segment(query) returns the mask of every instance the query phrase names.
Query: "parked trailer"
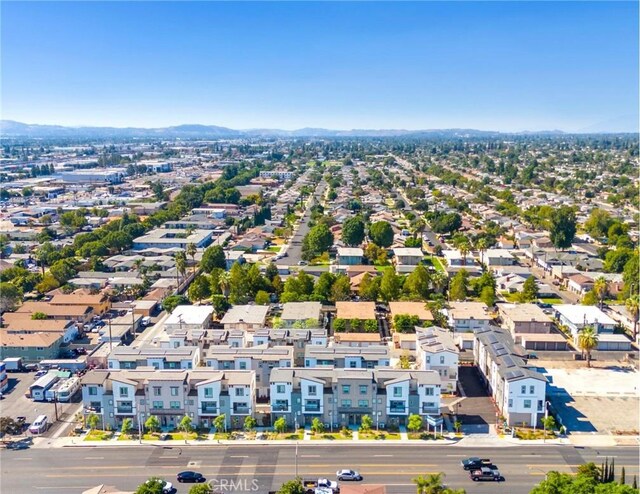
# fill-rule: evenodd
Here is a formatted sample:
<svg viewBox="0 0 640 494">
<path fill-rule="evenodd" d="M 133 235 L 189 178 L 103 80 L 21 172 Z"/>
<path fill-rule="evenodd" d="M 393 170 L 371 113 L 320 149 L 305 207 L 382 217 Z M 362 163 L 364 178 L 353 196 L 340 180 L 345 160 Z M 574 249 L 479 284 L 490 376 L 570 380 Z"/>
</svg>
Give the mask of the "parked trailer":
<svg viewBox="0 0 640 494">
<path fill-rule="evenodd" d="M 5 367 L 7 372 L 23 372 L 23 363 L 22 358 L 18 357 L 11 357 L 9 358 L 5 358 L 4 361 Z"/>
<path fill-rule="evenodd" d="M 86 356 L 82 356 L 81 358 L 75 359 L 59 359 L 43 360 L 39 362 L 40 369 L 61 369 L 68 370 L 74 372 L 76 372 L 87 369 Z"/>
<path fill-rule="evenodd" d="M 55 384 L 45 391 L 44 396 L 45 400 L 49 402 L 54 402 L 52 401 L 57 400 L 58 391 L 63 384 L 64 384 L 65 380 L 59 380 L 59 381 L 55 383 Z"/>
<path fill-rule="evenodd" d="M 60 386 L 57 391 L 57 401 L 62 402 L 69 402 L 73 396 L 77 393 L 80 388 L 80 379 L 76 377 L 71 377 L 71 378 L 64 380 Z"/>
<path fill-rule="evenodd" d="M 54 384 L 58 382 L 60 378 L 58 377 L 57 372 L 50 372 L 45 375 L 41 377 L 34 383 L 29 387 L 29 393 L 31 398 L 35 401 L 45 401 L 45 397 L 46 391 L 50 389 Z"/>
</svg>

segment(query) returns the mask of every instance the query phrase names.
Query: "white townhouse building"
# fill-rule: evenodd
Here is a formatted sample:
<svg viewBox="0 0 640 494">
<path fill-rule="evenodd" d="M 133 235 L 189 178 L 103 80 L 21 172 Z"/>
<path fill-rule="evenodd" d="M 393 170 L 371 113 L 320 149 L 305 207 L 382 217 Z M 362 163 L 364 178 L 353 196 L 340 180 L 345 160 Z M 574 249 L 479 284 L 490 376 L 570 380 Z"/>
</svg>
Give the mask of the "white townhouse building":
<svg viewBox="0 0 640 494">
<path fill-rule="evenodd" d="M 451 334 L 448 330 L 438 327 L 434 327 L 424 328 L 416 327 L 416 359 L 418 364 L 418 368 L 422 370 L 433 370 L 438 372 L 440 376 L 442 385 L 442 392 L 451 393 L 455 393 L 457 389 L 459 354 L 459 350 L 455 343 Z"/>
</svg>

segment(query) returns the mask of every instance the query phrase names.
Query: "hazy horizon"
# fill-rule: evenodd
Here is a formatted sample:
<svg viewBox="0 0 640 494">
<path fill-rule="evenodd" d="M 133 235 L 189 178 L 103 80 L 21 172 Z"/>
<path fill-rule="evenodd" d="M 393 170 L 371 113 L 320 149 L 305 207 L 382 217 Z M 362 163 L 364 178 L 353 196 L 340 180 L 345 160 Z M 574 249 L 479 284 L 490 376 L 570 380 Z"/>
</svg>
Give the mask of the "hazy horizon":
<svg viewBox="0 0 640 494">
<path fill-rule="evenodd" d="M 287 3 L 10 2 L 3 4 L 2 55 L 2 118 L 30 124 L 93 127 L 134 127 L 157 128 L 188 124 L 213 125 L 241 130 L 319 128 L 337 130 L 368 129 L 473 129 L 491 131 L 638 132 L 638 4 L 632 2 L 322 3 Z"/>
</svg>

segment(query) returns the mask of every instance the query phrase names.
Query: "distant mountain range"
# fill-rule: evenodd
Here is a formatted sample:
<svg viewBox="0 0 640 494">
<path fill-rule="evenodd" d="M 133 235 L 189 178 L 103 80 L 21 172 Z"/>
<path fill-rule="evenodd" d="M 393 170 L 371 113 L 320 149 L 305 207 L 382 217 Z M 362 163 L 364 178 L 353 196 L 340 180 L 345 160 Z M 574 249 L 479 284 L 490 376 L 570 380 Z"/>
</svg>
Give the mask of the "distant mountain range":
<svg viewBox="0 0 640 494">
<path fill-rule="evenodd" d="M 72 127 L 53 125 L 27 124 L 10 120 L 0 120 L 0 133 L 2 137 L 63 138 L 113 138 L 117 137 L 176 138 L 192 139 L 199 138 L 232 138 L 269 136 L 276 137 L 460 137 L 485 137 L 511 135 L 561 135 L 565 133 L 559 130 L 530 132 L 507 133 L 494 131 L 486 131 L 471 129 L 442 129 L 420 130 L 384 129 L 367 129 L 335 130 L 319 128 L 305 128 L 291 131 L 275 129 L 259 129 L 237 130 L 224 127 L 209 125 L 189 124 L 157 128 L 142 128 L 128 127 L 124 128 L 108 127 Z"/>
</svg>

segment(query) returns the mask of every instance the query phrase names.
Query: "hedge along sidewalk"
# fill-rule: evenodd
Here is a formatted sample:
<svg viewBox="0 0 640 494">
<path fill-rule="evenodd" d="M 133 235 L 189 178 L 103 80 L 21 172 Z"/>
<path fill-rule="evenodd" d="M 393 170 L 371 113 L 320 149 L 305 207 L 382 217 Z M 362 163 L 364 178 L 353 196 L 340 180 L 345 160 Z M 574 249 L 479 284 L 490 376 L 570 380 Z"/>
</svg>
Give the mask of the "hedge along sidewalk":
<svg viewBox="0 0 640 494">
<path fill-rule="evenodd" d="M 213 439 L 188 441 L 186 445 L 184 440 L 142 440 L 141 444 L 138 440 L 122 440 L 118 441 L 110 440 L 102 441 L 98 440 L 86 441 L 81 437 L 62 437 L 52 440 L 45 438 L 35 438 L 41 440 L 34 443 L 33 448 L 80 447 L 116 447 L 139 446 L 170 447 L 235 446 L 292 446 L 297 444 L 302 447 L 325 446 L 330 445 L 335 446 L 382 445 L 386 444 L 416 446 L 417 444 L 439 446 L 456 444 L 458 439 L 445 439 L 428 441 L 400 440 L 393 439 L 377 440 L 368 440 L 338 439 L 334 440 L 322 439 L 309 441 L 297 440 L 219 440 Z M 525 444 L 529 441 L 520 441 Z"/>
</svg>

